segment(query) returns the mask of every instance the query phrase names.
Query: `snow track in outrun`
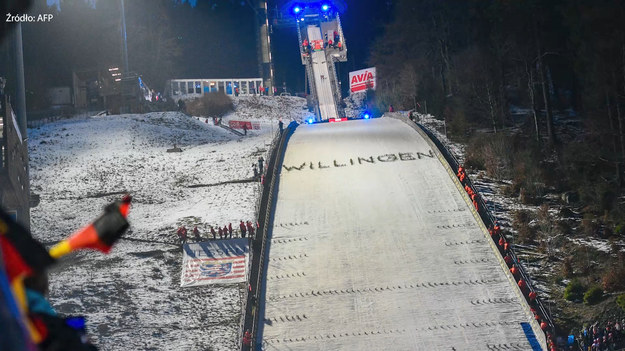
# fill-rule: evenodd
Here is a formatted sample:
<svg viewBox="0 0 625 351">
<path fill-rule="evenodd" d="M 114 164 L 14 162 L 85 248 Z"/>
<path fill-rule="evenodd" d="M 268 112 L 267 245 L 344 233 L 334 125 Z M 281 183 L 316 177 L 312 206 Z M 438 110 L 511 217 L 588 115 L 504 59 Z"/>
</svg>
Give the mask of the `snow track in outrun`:
<svg viewBox="0 0 625 351">
<path fill-rule="evenodd" d="M 289 142 L 281 171 L 269 255 L 264 304 L 261 308 L 262 327 L 259 333 L 266 350 L 487 350 L 499 347 L 515 350 L 533 350 L 522 326 L 529 323 L 535 333 L 540 333 L 516 287 L 504 270 L 483 226 L 476 218 L 467 200 L 431 145 L 417 132 L 397 119 L 377 119 L 299 126 Z"/>
</svg>

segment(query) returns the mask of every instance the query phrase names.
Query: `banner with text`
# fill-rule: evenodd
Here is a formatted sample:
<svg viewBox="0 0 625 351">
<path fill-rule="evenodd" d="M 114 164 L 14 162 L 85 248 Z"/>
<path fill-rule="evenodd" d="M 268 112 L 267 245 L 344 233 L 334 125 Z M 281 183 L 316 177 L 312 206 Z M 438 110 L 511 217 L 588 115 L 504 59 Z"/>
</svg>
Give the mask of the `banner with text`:
<svg viewBox="0 0 625 351">
<path fill-rule="evenodd" d="M 376 80 L 376 68 L 374 67 L 372 68 L 367 68 L 362 70 L 351 72 L 349 73 L 350 89 L 351 93 L 363 92 L 369 89 L 375 90 L 377 85 Z"/>
<path fill-rule="evenodd" d="M 260 128 L 260 123 L 258 122 L 244 121 L 230 120 L 228 123 L 230 128 L 237 129 L 243 129 L 245 128 L 249 130 L 255 129 L 253 130 L 259 130 Z"/>
<path fill-rule="evenodd" d="M 241 239 L 218 240 L 196 243 L 192 243 L 183 245 L 183 264 L 181 276 L 181 287 L 185 287 L 216 284 L 226 284 L 246 282 L 249 257 L 248 239 L 240 238 Z"/>
</svg>

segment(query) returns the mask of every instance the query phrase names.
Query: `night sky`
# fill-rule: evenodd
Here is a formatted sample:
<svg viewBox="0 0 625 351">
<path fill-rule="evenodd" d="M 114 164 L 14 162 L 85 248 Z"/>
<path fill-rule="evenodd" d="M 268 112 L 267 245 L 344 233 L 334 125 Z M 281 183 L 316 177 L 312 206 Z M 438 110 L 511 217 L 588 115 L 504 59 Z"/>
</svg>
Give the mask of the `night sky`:
<svg viewBox="0 0 625 351">
<path fill-rule="evenodd" d="M 150 86 L 163 86 L 166 78 L 245 78 L 258 76 L 257 41 L 254 19 L 253 1 L 247 0 L 156 0 L 152 3 L 144 0 L 126 0 L 126 20 L 128 28 L 128 55 L 132 70 L 149 77 L 150 73 L 144 64 L 137 63 L 137 57 L 143 54 L 141 44 L 137 45 L 137 36 L 132 33 L 139 25 L 147 25 L 146 17 L 158 15 L 158 10 L 145 8 L 159 1 L 168 14 L 168 31 L 179 45 L 180 55 L 166 76 L 162 75 L 150 82 Z M 23 26 L 25 68 L 28 88 L 30 82 L 30 86 L 70 86 L 72 70 L 121 65 L 119 0 L 96 1 L 66 0 L 61 2 L 48 0 L 34 0 L 29 12 L 33 14 L 55 13 L 55 23 L 28 23 Z M 337 71 L 343 82 L 344 94 L 346 90 L 348 72 L 367 67 L 368 52 L 376 36 L 380 34 L 390 17 L 392 0 L 346 0 L 347 10 L 341 17 L 348 47 L 348 62 L 337 64 Z M 281 87 L 284 81 L 291 93 L 304 91 L 304 68 L 300 62 L 296 31 L 294 27 L 273 28 L 272 47 L 277 87 Z M 274 13 L 271 9 L 280 6 L 283 0 L 269 0 L 270 20 Z"/>
<path fill-rule="evenodd" d="M 392 8 L 392 0 L 346 0 L 347 6 L 346 12 L 340 16 L 348 48 L 348 62 L 337 64 L 337 72 L 343 82 L 343 96 L 347 91 L 348 72 L 368 67 L 367 62 L 369 55 L 369 50 L 376 36 L 380 34 L 390 19 Z M 304 91 L 305 78 L 304 77 L 305 71 L 299 56 L 297 37 L 295 27 L 289 28 L 274 28 L 273 45 L 274 62 L 276 71 L 276 84 L 279 88 L 284 81 L 291 92 L 299 92 Z"/>
</svg>

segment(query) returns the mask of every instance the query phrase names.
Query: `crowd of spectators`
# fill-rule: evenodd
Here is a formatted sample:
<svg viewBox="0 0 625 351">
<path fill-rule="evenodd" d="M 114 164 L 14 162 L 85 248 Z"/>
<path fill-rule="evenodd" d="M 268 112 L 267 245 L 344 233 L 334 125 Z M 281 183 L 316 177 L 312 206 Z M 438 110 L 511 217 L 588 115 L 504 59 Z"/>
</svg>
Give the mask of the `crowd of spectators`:
<svg viewBox="0 0 625 351">
<path fill-rule="evenodd" d="M 599 327 L 599 323 L 595 323 L 590 326 L 586 326 L 581 329 L 577 337 L 578 344 L 581 350 L 586 351 L 613 351 L 625 349 L 625 332 L 624 328 L 625 324 L 625 317 L 620 321 L 607 321 L 603 327 Z"/>
<path fill-rule="evenodd" d="M 241 238 L 247 238 L 245 237 L 253 238 L 255 234 L 258 223 L 255 225 L 249 220 L 245 222 L 241 219 L 238 229 L 234 229 L 231 222 L 224 226 L 216 225 L 214 226 L 210 225 L 209 230 L 210 236 L 202 237 L 202 236 L 196 224 L 192 230 L 193 240 L 196 242 L 200 242 L 208 240 L 229 239 L 240 237 Z M 177 229 L 176 233 L 178 240 L 182 245 L 190 239 L 187 228 L 183 225 Z"/>
</svg>

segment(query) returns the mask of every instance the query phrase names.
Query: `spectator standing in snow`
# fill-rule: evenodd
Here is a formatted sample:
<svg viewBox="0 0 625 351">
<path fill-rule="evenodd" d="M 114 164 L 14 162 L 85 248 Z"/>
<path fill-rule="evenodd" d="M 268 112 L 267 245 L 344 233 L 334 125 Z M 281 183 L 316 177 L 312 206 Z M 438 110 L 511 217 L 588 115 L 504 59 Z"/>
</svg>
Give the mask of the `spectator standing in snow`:
<svg viewBox="0 0 625 351">
<path fill-rule="evenodd" d="M 278 124 L 280 132 L 281 134 L 283 131 L 283 124 L 282 119 L 280 119 Z"/>
<path fill-rule="evenodd" d="M 226 225 L 224 225 L 223 229 L 224 237 L 227 238 L 228 238 L 228 229 Z M 230 237 L 231 239 L 231 234 Z"/>
<path fill-rule="evenodd" d="M 264 170 L 263 166 L 264 162 L 264 159 L 261 155 L 258 160 L 259 172 L 262 174 Z"/>
<path fill-rule="evenodd" d="M 246 227 L 247 225 L 247 230 L 249 234 L 249 237 L 252 238 L 254 234 L 254 229 L 251 222 L 249 221 L 248 220 Z"/>
<path fill-rule="evenodd" d="M 244 238 L 246 237 L 246 227 L 243 221 L 241 219 L 240 224 L 241 237 Z"/>
<path fill-rule="evenodd" d="M 216 240 L 216 232 L 213 226 L 210 226 L 210 229 L 213 239 Z"/>
<path fill-rule="evenodd" d="M 194 237 L 196 241 L 197 242 L 203 241 L 202 240 L 199 230 L 198 230 L 197 226 L 194 226 L 193 233 Z"/>
<path fill-rule="evenodd" d="M 248 123 L 243 123 L 243 127 L 244 135 L 247 135 L 247 129 L 248 131 L 247 124 Z"/>
<path fill-rule="evenodd" d="M 232 225 L 230 222 L 228 225 L 228 230 L 230 238 L 232 238 L 232 236 L 233 230 Z"/>
<path fill-rule="evenodd" d="M 223 230 L 219 225 L 218 227 L 218 231 L 220 239 L 223 239 Z"/>
<path fill-rule="evenodd" d="M 394 109 L 393 105 L 389 105 L 389 112 L 394 112 Z"/>
<path fill-rule="evenodd" d="M 185 103 L 183 99 L 179 99 L 178 101 L 178 105 L 179 111 L 184 112 L 186 105 L 185 107 Z"/>
<path fill-rule="evenodd" d="M 254 179 L 257 179 L 259 174 L 258 171 L 256 164 L 254 162 L 253 167 Z"/>
<path fill-rule="evenodd" d="M 183 226 L 182 226 L 177 230 L 177 234 L 179 239 L 182 244 L 186 243 L 187 237 L 187 231 L 185 227 Z"/>
</svg>

